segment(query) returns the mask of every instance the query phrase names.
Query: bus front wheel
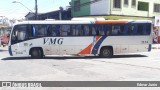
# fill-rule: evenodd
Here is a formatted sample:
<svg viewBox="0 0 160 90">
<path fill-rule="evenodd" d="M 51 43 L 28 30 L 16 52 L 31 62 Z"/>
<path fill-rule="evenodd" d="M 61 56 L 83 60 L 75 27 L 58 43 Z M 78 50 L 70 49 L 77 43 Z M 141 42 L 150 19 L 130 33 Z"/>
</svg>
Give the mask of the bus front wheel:
<svg viewBox="0 0 160 90">
<path fill-rule="evenodd" d="M 103 47 L 100 51 L 100 57 L 105 58 L 111 58 L 113 55 L 113 51 L 112 47 Z"/>
<path fill-rule="evenodd" d="M 43 51 L 39 48 L 35 48 L 31 49 L 30 55 L 31 53 L 31 58 L 38 59 L 42 58 L 43 56 Z"/>
</svg>

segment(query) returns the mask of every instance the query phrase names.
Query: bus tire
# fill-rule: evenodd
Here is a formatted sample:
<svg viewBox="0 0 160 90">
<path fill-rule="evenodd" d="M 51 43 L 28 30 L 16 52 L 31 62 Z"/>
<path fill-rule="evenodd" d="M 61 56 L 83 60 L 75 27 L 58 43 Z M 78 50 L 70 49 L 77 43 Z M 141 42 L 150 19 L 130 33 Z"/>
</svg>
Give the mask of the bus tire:
<svg viewBox="0 0 160 90">
<path fill-rule="evenodd" d="M 38 59 L 42 58 L 43 56 L 43 50 L 42 52 L 41 48 L 32 48 L 30 54 L 31 54 L 31 58 Z"/>
<path fill-rule="evenodd" d="M 111 47 L 103 47 L 100 51 L 100 57 L 103 58 L 111 58 L 113 55 L 113 48 Z"/>
</svg>

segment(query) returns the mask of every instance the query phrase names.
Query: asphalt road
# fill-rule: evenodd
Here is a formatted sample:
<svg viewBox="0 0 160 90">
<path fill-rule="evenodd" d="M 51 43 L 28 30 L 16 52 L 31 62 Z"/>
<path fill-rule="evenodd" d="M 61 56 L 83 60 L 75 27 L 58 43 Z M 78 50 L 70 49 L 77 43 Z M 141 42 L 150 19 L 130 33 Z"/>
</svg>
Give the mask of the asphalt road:
<svg viewBox="0 0 160 90">
<path fill-rule="evenodd" d="M 0 81 L 160 81 L 160 49 L 153 49 L 152 52 L 148 52 L 135 54 L 123 55 L 117 55 L 112 58 L 108 59 L 95 57 L 95 56 L 80 57 L 74 56 L 48 56 L 43 59 L 32 59 L 29 57 L 10 57 L 6 48 L 1 48 L 0 51 Z"/>
</svg>

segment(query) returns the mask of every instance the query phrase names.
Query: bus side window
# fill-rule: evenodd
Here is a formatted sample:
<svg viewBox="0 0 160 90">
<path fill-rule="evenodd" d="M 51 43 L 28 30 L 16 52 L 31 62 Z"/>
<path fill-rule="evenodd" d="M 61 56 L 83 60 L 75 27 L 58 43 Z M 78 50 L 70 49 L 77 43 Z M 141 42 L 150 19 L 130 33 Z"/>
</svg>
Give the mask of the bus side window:
<svg viewBox="0 0 160 90">
<path fill-rule="evenodd" d="M 97 35 L 97 31 L 95 25 L 92 25 L 91 28 L 92 32 L 91 30 L 92 33 L 91 34 L 92 36 L 96 36 Z"/>
<path fill-rule="evenodd" d="M 37 37 L 38 35 L 38 25 L 33 25 L 31 26 L 32 30 L 33 37 Z"/>
<path fill-rule="evenodd" d="M 151 28 L 151 24 L 150 23 L 146 23 L 146 35 L 150 35 L 152 29 Z"/>
<path fill-rule="evenodd" d="M 110 34 L 110 32 L 109 25 L 103 25 L 103 28 L 105 35 L 109 36 Z"/>
<path fill-rule="evenodd" d="M 76 32 L 75 25 L 71 25 L 71 35 L 74 36 L 76 35 Z"/>
<path fill-rule="evenodd" d="M 21 40 L 19 41 L 24 40 L 26 39 L 26 30 L 19 30 L 18 32 L 17 30 L 18 40 Z"/>
<path fill-rule="evenodd" d="M 28 39 L 33 38 L 36 36 L 35 27 L 34 29 L 33 25 L 28 25 L 27 36 Z"/>
<path fill-rule="evenodd" d="M 47 36 L 52 36 L 52 29 L 51 25 L 48 25 L 47 28 Z"/>
<path fill-rule="evenodd" d="M 128 35 L 129 31 L 128 33 L 128 25 L 126 24 L 127 25 L 123 24 L 120 24 L 119 26 L 118 35 Z"/>
<path fill-rule="evenodd" d="M 78 25 L 78 36 L 83 36 L 84 34 L 84 26 L 82 25 Z"/>
<path fill-rule="evenodd" d="M 70 31 L 70 25 L 62 25 L 61 32 L 61 36 L 68 36 L 68 35 Z"/>
<path fill-rule="evenodd" d="M 119 33 L 122 35 L 129 35 L 130 31 L 130 24 L 125 24 L 124 23 L 123 28 L 122 27 Z"/>
<path fill-rule="evenodd" d="M 100 37 L 102 35 L 104 35 L 104 30 L 102 26 L 104 25 L 98 25 L 97 29 L 99 32 Z"/>
<path fill-rule="evenodd" d="M 75 25 L 75 35 L 77 36 L 81 36 L 82 34 L 82 32 L 81 25 Z"/>
<path fill-rule="evenodd" d="M 137 35 L 142 35 L 142 33 L 144 25 L 142 24 L 138 24 L 138 28 Z"/>
<path fill-rule="evenodd" d="M 37 31 L 36 33 L 36 28 L 34 26 L 32 27 L 33 37 L 36 37 Z"/>
<path fill-rule="evenodd" d="M 151 24 L 147 23 L 144 23 L 143 26 L 142 35 L 150 35 L 151 29 Z"/>
<path fill-rule="evenodd" d="M 46 25 L 36 25 L 37 36 L 40 37 L 46 36 L 45 31 L 48 31 L 46 29 Z"/>
<path fill-rule="evenodd" d="M 82 28 L 84 36 L 89 36 L 90 30 L 90 26 L 88 25 L 84 25 L 84 27 Z"/>
<path fill-rule="evenodd" d="M 56 36 L 60 36 L 60 32 L 61 26 L 59 25 L 55 25 L 54 30 L 56 32 Z"/>
<path fill-rule="evenodd" d="M 146 25 L 145 23 L 141 25 L 143 26 L 142 29 L 142 33 L 140 34 L 144 35 L 148 35 L 147 34 L 146 28 L 147 30 Z"/>
<path fill-rule="evenodd" d="M 49 36 L 56 36 L 55 25 L 48 25 L 47 34 Z"/>
<path fill-rule="evenodd" d="M 120 31 L 120 26 L 118 25 L 112 25 L 111 29 L 112 33 L 112 35 L 118 35 L 118 34 Z"/>
<path fill-rule="evenodd" d="M 82 36 L 83 34 L 82 28 L 81 25 L 71 25 L 71 31 L 70 32 L 72 36 Z"/>
<path fill-rule="evenodd" d="M 131 24 L 129 27 L 129 34 L 132 35 L 137 35 L 138 29 L 137 24 L 133 23 L 135 24 Z"/>
</svg>

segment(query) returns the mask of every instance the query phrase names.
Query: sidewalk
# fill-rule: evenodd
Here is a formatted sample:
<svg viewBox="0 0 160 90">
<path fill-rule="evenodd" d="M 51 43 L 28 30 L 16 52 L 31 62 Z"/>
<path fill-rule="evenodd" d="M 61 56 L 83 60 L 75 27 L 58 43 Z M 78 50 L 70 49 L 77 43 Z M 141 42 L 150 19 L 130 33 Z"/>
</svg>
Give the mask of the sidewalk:
<svg viewBox="0 0 160 90">
<path fill-rule="evenodd" d="M 152 44 L 152 49 L 160 49 L 160 44 Z"/>
<path fill-rule="evenodd" d="M 4 51 L 8 50 L 8 46 L 2 47 L 4 46 L 0 46 L 0 51 Z"/>
</svg>

